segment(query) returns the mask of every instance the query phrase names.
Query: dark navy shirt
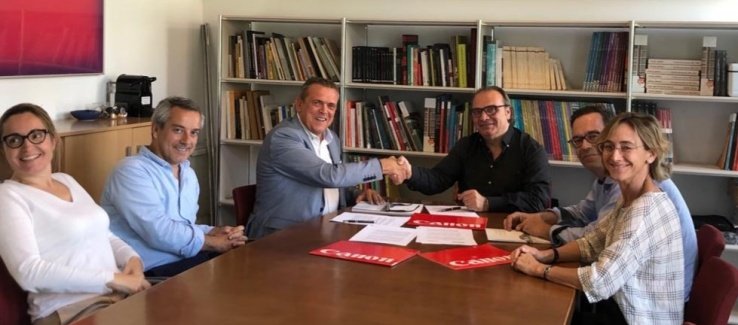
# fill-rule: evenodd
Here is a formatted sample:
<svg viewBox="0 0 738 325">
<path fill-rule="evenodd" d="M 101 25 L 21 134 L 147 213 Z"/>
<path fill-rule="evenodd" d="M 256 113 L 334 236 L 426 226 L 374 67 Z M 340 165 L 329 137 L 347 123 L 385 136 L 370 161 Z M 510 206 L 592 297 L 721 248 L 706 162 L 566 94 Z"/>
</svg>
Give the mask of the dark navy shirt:
<svg viewBox="0 0 738 325">
<path fill-rule="evenodd" d="M 412 176 L 406 183 L 410 189 L 429 195 L 441 193 L 458 181 L 459 193 L 473 188 L 487 198 L 492 212 L 511 212 L 515 211 L 534 212 L 541 211 L 549 206 L 550 196 L 550 178 L 548 161 L 544 148 L 527 134 L 511 126 L 502 138 L 502 153 L 494 160 L 481 135 L 475 133 L 459 140 L 446 157 L 431 169 L 412 166 Z"/>
</svg>

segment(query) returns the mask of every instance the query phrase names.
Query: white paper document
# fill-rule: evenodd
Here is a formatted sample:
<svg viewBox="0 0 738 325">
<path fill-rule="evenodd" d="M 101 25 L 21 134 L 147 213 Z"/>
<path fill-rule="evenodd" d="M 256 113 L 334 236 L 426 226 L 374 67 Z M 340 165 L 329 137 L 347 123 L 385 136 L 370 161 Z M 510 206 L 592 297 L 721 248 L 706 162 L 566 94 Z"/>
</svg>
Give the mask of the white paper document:
<svg viewBox="0 0 738 325">
<path fill-rule="evenodd" d="M 462 206 L 448 205 L 426 205 L 425 207 L 428 211 L 429 214 L 436 215 L 461 216 L 466 217 L 480 217 L 477 213 Z"/>
<path fill-rule="evenodd" d="M 395 215 L 408 216 L 412 214 L 421 212 L 423 208 L 423 204 L 411 203 L 387 202 L 380 204 L 373 204 L 363 201 L 358 203 L 350 209 L 354 212 L 361 213 L 373 213 L 387 215 Z"/>
<path fill-rule="evenodd" d="M 417 231 L 417 235 L 416 242 L 426 244 L 460 245 L 463 246 L 471 246 L 478 245 L 474 239 L 472 229 L 445 228 L 439 227 L 421 227 L 416 227 Z"/>
<path fill-rule="evenodd" d="M 548 240 L 526 234 L 520 231 L 514 230 L 509 231 L 502 229 L 497 229 L 487 228 L 485 230 L 489 241 L 502 242 L 528 243 L 543 244 L 551 244 Z"/>
<path fill-rule="evenodd" d="M 355 241 L 380 243 L 403 246 L 408 245 L 416 236 L 416 230 L 412 228 L 406 228 L 382 225 L 368 225 L 354 235 L 349 241 Z"/>
<path fill-rule="evenodd" d="M 384 225 L 398 227 L 402 226 L 411 218 L 409 217 L 385 216 L 383 215 L 362 213 L 344 212 L 330 220 L 330 221 L 341 223 L 346 223 L 364 225 Z"/>
</svg>

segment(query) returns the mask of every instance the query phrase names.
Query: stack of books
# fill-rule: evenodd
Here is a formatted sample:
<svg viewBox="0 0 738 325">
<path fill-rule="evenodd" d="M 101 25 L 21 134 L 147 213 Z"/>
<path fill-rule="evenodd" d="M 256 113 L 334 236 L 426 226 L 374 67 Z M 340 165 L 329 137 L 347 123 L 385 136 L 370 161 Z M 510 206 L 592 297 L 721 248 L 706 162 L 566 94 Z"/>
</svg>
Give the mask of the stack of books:
<svg viewBox="0 0 738 325">
<path fill-rule="evenodd" d="M 646 92 L 654 94 L 681 95 L 700 95 L 700 72 L 702 64 L 700 60 L 659 59 L 658 59 L 648 59 L 648 66 L 646 70 Z"/>
</svg>

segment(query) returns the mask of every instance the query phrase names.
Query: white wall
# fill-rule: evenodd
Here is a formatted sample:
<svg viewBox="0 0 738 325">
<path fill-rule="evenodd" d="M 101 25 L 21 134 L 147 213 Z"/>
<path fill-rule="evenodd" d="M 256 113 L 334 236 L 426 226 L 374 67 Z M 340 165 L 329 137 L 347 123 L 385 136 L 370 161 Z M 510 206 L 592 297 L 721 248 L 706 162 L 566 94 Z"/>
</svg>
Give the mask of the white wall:
<svg viewBox="0 0 738 325">
<path fill-rule="evenodd" d="M 342 0 L 304 1 L 288 0 L 284 1 L 264 0 L 236 1 L 230 0 L 203 0 L 205 19 L 211 23 L 217 23 L 218 14 L 253 16 L 258 17 L 282 17 L 327 18 L 344 17 L 356 19 L 420 20 L 522 20 L 541 21 L 582 20 L 586 21 L 599 20 L 658 20 L 662 21 L 683 20 L 736 21 L 735 13 L 738 9 L 738 2 L 731 0 L 707 0 L 703 1 L 681 0 L 621 0 L 617 1 L 597 0 L 584 1 L 580 0 L 551 1 L 541 0 L 508 0 L 504 1 L 482 0 L 362 0 L 346 1 Z"/>
<path fill-rule="evenodd" d="M 32 102 L 42 106 L 56 119 L 68 117 L 68 111 L 83 108 L 87 108 L 95 103 L 103 103 L 105 99 L 105 83 L 109 80 L 114 80 L 120 74 L 129 74 L 155 76 L 158 80 L 153 83 L 154 104 L 159 100 L 169 95 L 185 95 L 202 103 L 204 96 L 202 75 L 202 59 L 199 37 L 199 26 L 202 22 L 203 4 L 202 0 L 106 0 L 104 18 L 105 23 L 104 74 L 90 76 L 17 78 L 0 79 L 0 114 L 11 106 L 21 102 Z"/>
</svg>

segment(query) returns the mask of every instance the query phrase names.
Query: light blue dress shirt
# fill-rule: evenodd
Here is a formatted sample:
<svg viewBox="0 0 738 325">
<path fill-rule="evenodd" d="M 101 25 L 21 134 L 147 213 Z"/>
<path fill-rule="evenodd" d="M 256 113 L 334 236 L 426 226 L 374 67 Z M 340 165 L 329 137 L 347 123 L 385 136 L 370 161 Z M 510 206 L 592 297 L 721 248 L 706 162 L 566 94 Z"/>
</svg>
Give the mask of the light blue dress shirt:
<svg viewBox="0 0 738 325">
<path fill-rule="evenodd" d="M 109 215 L 111 231 L 135 249 L 142 259 L 146 270 L 196 255 L 203 248 L 205 235 L 214 227 L 195 224 L 198 208 L 199 186 L 197 178 L 188 160 L 180 164 L 180 180 L 174 177 L 170 164 L 144 146 L 138 155 L 123 159 L 117 166 L 109 177 L 102 194 L 101 205 Z"/>
</svg>

